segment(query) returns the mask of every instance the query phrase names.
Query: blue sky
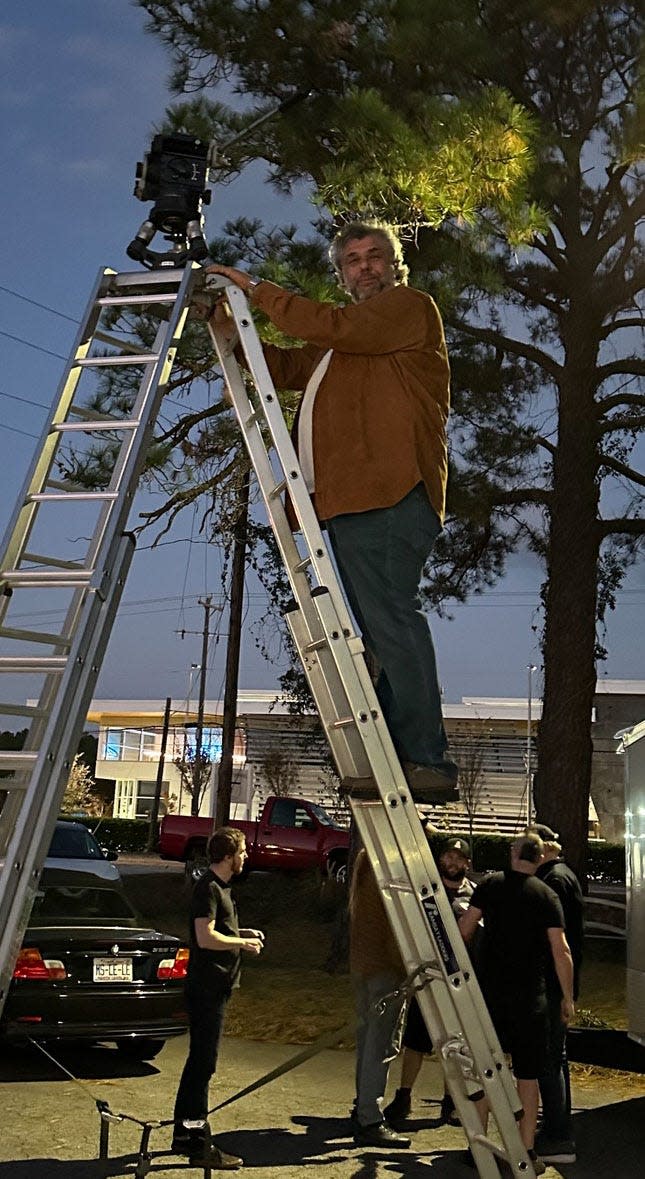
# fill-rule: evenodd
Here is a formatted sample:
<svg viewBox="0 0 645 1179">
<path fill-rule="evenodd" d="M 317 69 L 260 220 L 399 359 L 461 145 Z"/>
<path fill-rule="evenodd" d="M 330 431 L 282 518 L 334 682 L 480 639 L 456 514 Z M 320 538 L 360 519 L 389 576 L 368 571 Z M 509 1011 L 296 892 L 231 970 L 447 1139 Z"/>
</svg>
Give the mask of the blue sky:
<svg viewBox="0 0 645 1179">
<path fill-rule="evenodd" d="M 2 186 L 3 234 L 0 322 L 3 361 L 0 388 L 2 487 L 0 529 L 4 527 L 31 460 L 46 410 L 32 402 L 50 404 L 75 331 L 99 268 L 133 269 L 124 252 L 147 209 L 132 197 L 134 170 L 171 98 L 166 86 L 170 66 L 162 46 L 144 30 L 145 14 L 125 0 L 99 4 L 92 0 L 27 0 L 0 19 L 0 114 L 5 152 Z M 96 692 L 101 697 L 185 697 L 192 663 L 199 662 L 200 636 L 178 637 L 177 630 L 201 630 L 203 613 L 196 600 L 207 592 L 220 593 L 218 552 L 201 541 L 186 542 L 194 528 L 189 518 L 179 521 L 171 536 L 174 543 L 151 553 L 142 537 Z M 517 558 L 496 590 L 453 611 L 454 619 L 432 624 L 446 700 L 470 696 L 525 695 L 527 663 L 538 663 L 537 612 L 540 568 L 528 555 Z M 227 218 L 240 214 L 263 217 L 269 223 L 296 221 L 306 228 L 308 211 L 303 195 L 291 202 L 279 200 L 263 183 L 259 169 L 249 169 L 233 186 L 215 192 L 207 216 L 207 231 L 214 236 Z M 631 574 L 608 632 L 609 660 L 600 671 L 614 678 L 643 678 L 645 643 L 639 612 L 645 603 L 645 574 L 642 566 Z M 272 688 L 277 670 L 259 659 L 250 633 L 244 644 L 240 685 L 245 688 Z M 208 695 L 218 697 L 223 681 L 225 646 L 223 639 L 211 649 Z M 249 585 L 248 622 L 259 612 L 257 586 Z"/>
</svg>

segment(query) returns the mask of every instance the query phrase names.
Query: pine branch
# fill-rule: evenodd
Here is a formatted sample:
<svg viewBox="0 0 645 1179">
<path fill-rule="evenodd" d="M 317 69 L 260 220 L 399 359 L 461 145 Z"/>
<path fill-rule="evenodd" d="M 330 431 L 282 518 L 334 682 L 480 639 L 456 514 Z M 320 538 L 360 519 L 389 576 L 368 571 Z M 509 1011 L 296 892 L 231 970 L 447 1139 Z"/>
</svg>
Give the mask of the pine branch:
<svg viewBox="0 0 645 1179">
<path fill-rule="evenodd" d="M 602 435 L 617 431 L 633 431 L 638 432 L 645 429 L 645 414 L 620 417 L 618 416 L 607 420 L 598 426 L 598 433 Z"/>
<path fill-rule="evenodd" d="M 614 376 L 620 375 L 641 376 L 645 375 L 645 360 L 634 355 L 621 358 L 604 365 L 600 366 L 596 369 L 596 384 L 599 388 L 605 381 Z"/>
<path fill-rule="evenodd" d="M 598 417 L 600 417 L 614 408 L 625 406 L 635 406 L 640 408 L 645 407 L 645 394 L 633 393 L 616 393 L 605 398 L 597 400 L 596 404 L 598 409 Z"/>
<path fill-rule="evenodd" d="M 611 456 L 601 453 L 599 461 L 599 465 L 606 468 L 623 477 L 642 486 L 645 486 L 645 475 L 642 475 L 619 460 Z"/>
<path fill-rule="evenodd" d="M 598 530 L 602 539 L 615 535 L 624 534 L 638 537 L 645 536 L 645 519 L 641 518 L 626 517 L 626 518 L 603 519 L 598 521 Z"/>
<path fill-rule="evenodd" d="M 532 345 L 502 335 L 491 329 L 478 328 L 464 321 L 454 321 L 453 326 L 472 338 L 484 343 L 489 344 L 497 350 L 501 349 L 534 363 L 549 373 L 553 379 L 557 382 L 561 376 L 562 368 L 555 360 L 546 353 Z"/>
</svg>

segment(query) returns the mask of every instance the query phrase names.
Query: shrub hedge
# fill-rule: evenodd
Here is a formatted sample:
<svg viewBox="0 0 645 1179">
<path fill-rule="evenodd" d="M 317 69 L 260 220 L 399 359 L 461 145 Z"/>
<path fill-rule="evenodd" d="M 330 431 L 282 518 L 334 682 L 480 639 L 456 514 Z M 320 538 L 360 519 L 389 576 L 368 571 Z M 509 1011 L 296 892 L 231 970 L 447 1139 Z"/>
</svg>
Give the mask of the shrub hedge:
<svg viewBox="0 0 645 1179">
<path fill-rule="evenodd" d="M 148 840 L 149 826 L 147 820 L 137 819 L 109 818 L 98 818 L 94 816 L 64 815 L 63 818 L 72 819 L 82 823 L 92 831 L 100 845 L 113 852 L 135 854 L 145 852 Z"/>
<path fill-rule="evenodd" d="M 117 853 L 135 854 L 145 852 L 148 838 L 148 821 L 111 818 L 100 819 L 90 816 L 65 816 L 82 822 L 94 832 L 100 844 Z M 625 883 L 625 852 L 623 843 L 594 841 L 588 845 L 588 876 L 599 883 Z M 473 869 L 478 873 L 504 869 L 509 864 L 509 847 L 513 837 L 493 834 L 475 834 L 473 838 Z M 433 854 L 437 856 L 448 838 L 444 833 L 431 839 Z M 452 833 L 453 838 L 463 838 L 470 842 L 467 833 Z"/>
</svg>

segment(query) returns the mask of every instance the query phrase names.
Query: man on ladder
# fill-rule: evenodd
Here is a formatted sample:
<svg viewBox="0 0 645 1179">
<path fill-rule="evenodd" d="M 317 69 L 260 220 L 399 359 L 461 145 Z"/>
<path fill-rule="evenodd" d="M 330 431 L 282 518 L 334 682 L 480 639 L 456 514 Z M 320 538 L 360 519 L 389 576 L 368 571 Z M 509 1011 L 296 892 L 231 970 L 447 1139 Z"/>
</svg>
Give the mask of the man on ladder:
<svg viewBox="0 0 645 1179">
<path fill-rule="evenodd" d="M 457 766 L 448 759 L 434 647 L 427 620 L 419 608 L 419 586 L 425 565 L 443 521 L 447 472 L 446 425 L 449 409 L 449 369 L 441 317 L 431 296 L 406 286 L 407 272 L 398 238 L 386 226 L 357 222 L 346 225 L 333 241 L 329 254 L 341 284 L 353 301 L 345 307 L 315 302 L 236 269 L 219 265 L 208 268 L 240 287 L 279 329 L 306 342 L 301 349 L 263 348 L 276 387 L 303 391 L 296 429 L 300 464 L 319 519 L 325 523 L 349 603 L 369 649 L 381 669 L 376 691 L 415 802 L 436 804 L 456 799 Z M 214 319 L 220 329 L 226 312 L 218 306 Z"/>
</svg>

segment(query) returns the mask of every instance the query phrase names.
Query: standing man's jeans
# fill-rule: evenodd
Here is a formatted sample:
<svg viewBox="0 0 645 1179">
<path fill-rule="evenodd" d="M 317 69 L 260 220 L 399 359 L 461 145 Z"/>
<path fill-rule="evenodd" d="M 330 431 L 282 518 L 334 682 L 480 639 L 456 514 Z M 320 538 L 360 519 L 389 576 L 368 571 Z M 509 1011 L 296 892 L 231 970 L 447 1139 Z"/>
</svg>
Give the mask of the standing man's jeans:
<svg viewBox="0 0 645 1179">
<path fill-rule="evenodd" d="M 182 1074 L 175 1103 L 174 1117 L 176 1132 L 183 1133 L 180 1124 L 183 1120 L 206 1120 L 209 1106 L 208 1101 L 209 1082 L 215 1071 L 226 1006 L 230 992 L 218 992 L 196 982 L 186 986 L 186 1002 L 190 1024 L 190 1034 L 189 1052 Z"/>
<path fill-rule="evenodd" d="M 375 1006 L 380 1000 L 396 991 L 400 984 L 400 979 L 389 971 L 380 974 L 367 977 L 356 975 L 352 977 L 357 1013 L 356 1044 L 356 1117 L 360 1126 L 370 1126 L 383 1121 L 382 1105 L 387 1083 L 390 1061 L 398 1054 L 397 1032 L 401 1030 L 404 995 L 388 1000 L 382 1014 L 376 1011 Z"/>
<path fill-rule="evenodd" d="M 560 1000 L 559 996 L 549 996 L 548 1007 L 548 1023 L 547 1056 L 544 1072 L 538 1077 L 538 1081 L 542 1104 L 542 1134 L 550 1141 L 561 1142 L 573 1140 L 569 1070 L 566 1049 L 566 1027 L 561 1021 Z"/>
<path fill-rule="evenodd" d="M 419 587 L 424 567 L 441 527 L 438 516 L 430 504 L 423 484 L 419 484 L 393 507 L 338 516 L 327 521 L 328 533 L 348 600 L 365 642 L 381 667 L 376 691 L 397 752 L 401 759 L 421 765 L 440 765 L 447 746 L 434 648 L 428 622 L 420 608 Z"/>
</svg>

